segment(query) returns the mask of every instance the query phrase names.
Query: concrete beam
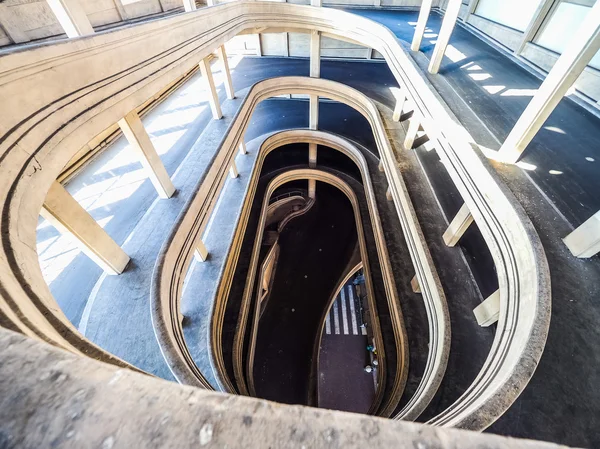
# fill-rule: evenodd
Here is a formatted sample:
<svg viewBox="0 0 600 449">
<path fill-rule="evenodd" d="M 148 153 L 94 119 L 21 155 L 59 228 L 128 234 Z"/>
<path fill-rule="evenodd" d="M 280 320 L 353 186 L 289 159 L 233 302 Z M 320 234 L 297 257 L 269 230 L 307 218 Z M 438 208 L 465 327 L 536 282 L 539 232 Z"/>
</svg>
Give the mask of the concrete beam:
<svg viewBox="0 0 600 449">
<path fill-rule="evenodd" d="M 121 274 L 129 262 L 130 258 L 121 248 L 90 215 L 66 190 L 60 183 L 54 181 L 49 190 L 45 200 L 40 214 L 62 233 L 68 233 L 75 237 L 81 250 L 105 271 L 110 274 Z"/>
<path fill-rule="evenodd" d="M 183 0 L 184 11 L 188 12 L 196 10 L 196 5 L 195 0 Z"/>
<path fill-rule="evenodd" d="M 473 222 L 473 218 L 466 204 L 463 204 L 443 235 L 443 240 L 447 246 L 454 247 L 471 224 Z"/>
<path fill-rule="evenodd" d="M 568 46 L 559 58 L 534 96 L 520 117 L 498 152 L 498 159 L 504 162 L 511 163 L 517 162 L 524 150 L 535 136 L 546 120 L 600 48 L 600 2 L 596 2 L 589 12 L 581 26 L 576 30 Z"/>
<path fill-rule="evenodd" d="M 311 31 L 310 48 L 310 77 L 316 78 L 320 78 L 320 54 L 321 36 L 319 31 L 313 30 Z"/>
<path fill-rule="evenodd" d="M 229 172 L 230 172 L 230 177 L 234 179 L 238 177 L 239 175 L 235 161 L 232 161 Z"/>
<path fill-rule="evenodd" d="M 421 293 L 421 289 L 416 274 L 411 280 L 411 288 L 414 293 Z"/>
<path fill-rule="evenodd" d="M 589 258 L 600 252 L 600 211 L 598 211 L 581 225 L 567 236 L 563 240 L 573 255 L 579 258 Z"/>
<path fill-rule="evenodd" d="M 94 31 L 88 19 L 86 14 L 78 0 L 46 0 L 51 9 L 65 32 L 69 38 L 92 34 L 95 32 Z"/>
<path fill-rule="evenodd" d="M 487 298 L 479 305 L 473 310 L 475 316 L 478 324 L 482 327 L 487 327 L 497 322 L 499 318 L 500 306 L 500 290 L 496 290 L 494 293 Z"/>
<path fill-rule="evenodd" d="M 26 33 L 23 31 L 19 25 L 17 17 L 14 13 L 12 8 L 0 3 L 0 26 L 4 31 L 10 40 L 15 44 L 20 43 L 27 42 L 30 40 Z"/>
<path fill-rule="evenodd" d="M 218 48 L 218 55 L 221 61 L 223 66 L 224 78 L 224 84 L 228 99 L 235 99 L 235 92 L 233 87 L 231 75 L 226 52 L 224 44 Z"/>
<path fill-rule="evenodd" d="M 207 249 L 202 240 L 198 240 L 196 244 L 195 250 L 194 253 L 195 259 L 199 262 L 205 262 L 207 259 L 209 254 Z"/>
<path fill-rule="evenodd" d="M 470 0 L 470 1 L 468 5 L 467 12 L 463 20 L 465 21 L 463 22 L 468 22 L 469 16 L 474 13 L 476 9 L 479 2 L 479 0 Z M 555 0 L 550 0 L 553 1 Z"/>
<path fill-rule="evenodd" d="M 314 130 L 318 130 L 318 115 L 319 111 L 318 100 L 319 96 L 311 94 L 309 104 L 309 128 Z"/>
<path fill-rule="evenodd" d="M 309 167 L 312 168 L 316 168 L 317 160 L 317 144 L 313 143 L 309 143 Z"/>
<path fill-rule="evenodd" d="M 161 198 L 170 198 L 176 190 L 159 156 L 156 151 L 148 134 L 137 112 L 134 110 L 121 119 L 118 123 L 123 133 L 132 147 L 138 154 L 140 161 Z"/>
<path fill-rule="evenodd" d="M 316 195 L 316 180 L 314 179 L 309 179 L 308 182 L 308 197 L 314 199 Z"/>
<path fill-rule="evenodd" d="M 432 0 L 423 0 L 421 5 L 417 23 L 413 37 L 411 45 L 411 51 L 419 51 L 423 36 L 430 13 L 432 5 Z"/>
<path fill-rule="evenodd" d="M 462 0 L 449 0 L 434 50 L 429 64 L 428 71 L 432 74 L 437 74 L 439 70 L 446 49 L 455 26 L 462 2 Z"/>
<path fill-rule="evenodd" d="M 222 113 L 219 100 L 214 81 L 208 57 L 205 57 L 199 64 L 202 76 L 205 80 L 209 98 L 209 102 L 213 117 L 216 120 L 222 118 Z"/>
</svg>

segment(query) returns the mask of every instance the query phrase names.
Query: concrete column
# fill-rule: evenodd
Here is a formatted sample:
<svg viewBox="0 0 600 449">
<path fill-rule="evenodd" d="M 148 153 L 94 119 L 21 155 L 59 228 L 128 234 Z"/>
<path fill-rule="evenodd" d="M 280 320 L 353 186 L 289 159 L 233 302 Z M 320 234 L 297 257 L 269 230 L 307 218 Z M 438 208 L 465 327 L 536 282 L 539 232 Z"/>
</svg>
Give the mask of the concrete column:
<svg viewBox="0 0 600 449">
<path fill-rule="evenodd" d="M 498 154 L 499 159 L 508 163 L 513 163 L 517 162 L 522 153 L 543 125 L 546 120 L 600 48 L 600 2 L 596 2 L 589 12 L 581 26 L 576 30 L 566 49 L 559 58 L 507 137 Z"/>
<path fill-rule="evenodd" d="M 195 259 L 199 262 L 203 262 L 207 260 L 209 254 L 202 240 L 198 240 L 194 253 Z"/>
<path fill-rule="evenodd" d="M 134 110 L 121 119 L 118 123 L 123 133 L 132 147 L 138 154 L 140 161 L 161 198 L 170 198 L 176 190 L 164 166 L 151 141 L 137 112 Z"/>
<path fill-rule="evenodd" d="M 497 322 L 499 318 L 500 306 L 500 290 L 497 290 L 491 295 L 487 298 L 478 306 L 473 310 L 475 316 L 478 324 L 482 327 L 487 327 Z"/>
<path fill-rule="evenodd" d="M 239 146 L 239 152 L 244 155 L 248 153 L 246 147 L 245 143 L 242 141 Z"/>
<path fill-rule="evenodd" d="M 289 33 L 285 32 L 286 33 L 282 33 L 283 40 L 283 44 L 284 52 L 283 56 L 288 57 L 290 56 L 289 49 Z"/>
<path fill-rule="evenodd" d="M 222 118 L 222 114 L 218 97 L 208 57 L 202 60 L 199 64 L 202 76 L 205 81 L 209 96 L 209 102 L 212 113 L 214 119 L 218 120 L 218 119 Z"/>
<path fill-rule="evenodd" d="M 473 222 L 473 218 L 466 204 L 463 204 L 443 235 L 443 240 L 447 246 L 454 247 L 471 224 Z"/>
<path fill-rule="evenodd" d="M 524 32 L 520 43 L 515 50 L 515 54 L 519 55 L 523 50 L 526 44 L 532 40 L 539 30 L 543 22 L 551 8 L 555 2 L 555 0 L 542 0 Z"/>
<path fill-rule="evenodd" d="M 12 8 L 0 3 L 0 26 L 4 31 L 10 40 L 15 44 L 20 43 L 27 42 L 30 40 L 26 33 L 22 30 L 20 26 L 17 18 L 14 13 Z"/>
<path fill-rule="evenodd" d="M 223 45 L 218 48 L 218 55 L 221 60 L 223 66 L 224 76 L 225 77 L 224 82 L 225 88 L 227 95 L 227 99 L 235 99 L 235 94 L 232 82 L 228 61 L 226 51 L 224 45 Z"/>
<path fill-rule="evenodd" d="M 450 39 L 455 26 L 462 2 L 462 0 L 450 0 L 446 9 L 442 24 L 437 40 L 429 65 L 428 70 L 431 74 L 437 74 L 439 70 L 445 51 Z"/>
<path fill-rule="evenodd" d="M 411 45 L 411 51 L 419 51 L 423 36 L 430 13 L 432 5 L 432 0 L 423 0 L 421 5 L 417 23 L 413 37 Z"/>
<path fill-rule="evenodd" d="M 83 252 L 105 271 L 110 274 L 119 274 L 124 271 L 130 259 L 121 248 L 88 213 L 66 190 L 61 184 L 54 181 L 47 195 L 40 214 L 62 233 L 68 233 L 74 236 Z"/>
<path fill-rule="evenodd" d="M 236 160 L 232 161 L 230 168 L 230 174 L 231 178 L 237 178 L 239 175 L 235 161 Z"/>
<path fill-rule="evenodd" d="M 314 30 L 311 32 L 310 49 L 310 77 L 319 78 L 320 76 L 320 49 L 321 37 L 320 32 Z"/>
<path fill-rule="evenodd" d="M 479 2 L 479 0 L 470 0 L 469 4 L 468 5 L 467 12 L 464 18 L 464 22 L 467 22 L 469 18 L 470 15 L 474 13 L 476 9 Z M 555 0 L 551 0 L 553 1 Z"/>
<path fill-rule="evenodd" d="M 600 210 L 567 236 L 563 240 L 573 255 L 580 258 L 589 258 L 600 252 Z"/>
<path fill-rule="evenodd" d="M 117 10 L 122 21 L 128 20 L 128 16 L 122 3 L 122 0 L 113 0 L 114 3 Z"/>
<path fill-rule="evenodd" d="M 319 97 L 316 95 L 310 95 L 309 108 L 309 128 L 314 130 L 318 129 L 318 112 L 319 114 L 318 99 Z"/>
<path fill-rule="evenodd" d="M 322 5 L 322 0 L 311 0 L 311 5 L 314 6 L 321 7 Z"/>
<path fill-rule="evenodd" d="M 396 104 L 394 109 L 392 118 L 394 122 L 399 122 L 403 111 L 404 105 L 406 101 L 406 96 L 401 88 L 399 92 L 396 95 Z"/>
<path fill-rule="evenodd" d="M 317 160 L 317 144 L 311 143 L 309 143 L 309 167 L 312 168 L 316 168 Z"/>
<path fill-rule="evenodd" d="M 383 166 L 383 161 L 384 160 L 380 159 L 378 166 L 379 171 L 381 172 L 385 172 L 384 165 Z"/>
<path fill-rule="evenodd" d="M 389 201 L 393 201 L 393 197 L 389 185 L 386 191 L 386 199 Z"/>
<path fill-rule="evenodd" d="M 420 126 L 420 122 L 419 118 L 415 112 L 409 120 L 409 126 L 405 138 L 404 145 L 405 149 L 409 150 L 412 149 L 415 140 Z"/>
<path fill-rule="evenodd" d="M 255 35 L 256 43 L 256 56 L 262 56 L 262 45 L 259 32 Z"/>
<path fill-rule="evenodd" d="M 71 38 L 95 33 L 83 9 L 78 0 L 46 0 L 66 34 Z"/>
<path fill-rule="evenodd" d="M 314 199 L 316 195 L 316 180 L 312 179 L 309 179 L 308 182 L 308 197 Z"/>
<path fill-rule="evenodd" d="M 420 285 L 418 281 L 416 274 L 411 280 L 411 288 L 414 293 L 421 293 Z"/>
<path fill-rule="evenodd" d="M 195 0 L 183 0 L 184 9 L 187 13 L 188 12 L 196 10 L 196 5 Z"/>
</svg>

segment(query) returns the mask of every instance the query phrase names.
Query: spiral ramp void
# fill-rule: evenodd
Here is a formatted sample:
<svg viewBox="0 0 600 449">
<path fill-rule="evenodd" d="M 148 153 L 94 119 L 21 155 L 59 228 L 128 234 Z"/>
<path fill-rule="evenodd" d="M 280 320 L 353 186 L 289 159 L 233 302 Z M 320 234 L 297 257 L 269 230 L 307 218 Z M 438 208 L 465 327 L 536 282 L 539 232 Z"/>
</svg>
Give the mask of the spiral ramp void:
<svg viewBox="0 0 600 449">
<path fill-rule="evenodd" d="M 493 424 L 527 387 L 543 352 L 550 321 L 551 298 L 548 263 L 537 233 L 517 200 L 479 150 L 477 145 L 389 29 L 366 18 L 338 10 L 282 3 L 241 1 L 229 3 L 76 39 L 47 43 L 0 57 L 0 187 L 4 200 L 1 218 L 2 250 L 0 260 L 0 324 L 11 331 L 0 335 L 7 343 L 6 356 L 14 357 L 14 347 L 30 347 L 31 353 L 56 358 L 63 368 L 78 370 L 65 381 L 84 389 L 115 378 L 138 386 L 131 397 L 157 397 L 146 412 L 176 411 L 186 400 L 205 417 L 218 413 L 237 420 L 239 410 L 266 407 L 256 415 L 275 433 L 275 423 L 291 426 L 287 408 L 249 398 L 222 399 L 217 393 L 198 392 L 190 387 L 306 405 L 318 405 L 319 353 L 330 309 L 351 280 L 364 286 L 363 296 L 354 303 L 359 321 L 364 318 L 368 342 L 375 348 L 374 394 L 366 414 L 392 419 L 385 421 L 362 417 L 364 426 L 381 426 L 377 433 L 382 445 L 394 431 L 408 432 L 399 421 L 425 419 L 429 425 L 481 431 Z M 158 380 L 88 340 L 71 324 L 57 305 L 41 273 L 36 250 L 36 227 L 40 209 L 59 174 L 80 148 L 237 35 L 258 32 L 316 32 L 338 40 L 365 45 L 380 53 L 400 88 L 397 111 L 346 84 L 317 77 L 281 76 L 256 82 L 237 99 L 236 110 L 197 185 L 182 204 L 170 234 L 165 236 L 152 276 L 149 300 L 153 331 L 167 367 L 181 386 L 156 387 Z M 437 154 L 471 215 L 492 258 L 498 282 L 499 316 L 490 350 L 474 378 L 449 406 L 439 407 L 436 398 L 444 381 L 454 335 L 443 275 L 417 214 L 419 206 L 411 197 L 398 155 L 424 144 Z M 193 344 L 181 312 L 186 279 L 209 225 L 220 212 L 228 177 L 237 175 L 236 159 L 247 157 L 237 198 L 227 198 L 236 208 L 222 257 L 205 261 L 215 267 L 203 300 L 211 307 L 202 319 L 209 321 L 206 346 Z M 313 126 L 281 129 L 244 141 L 260 106 L 278 97 L 307 98 L 309 110 L 324 102 L 343 105 L 364 119 L 372 146 L 368 148 L 354 139 Z M 293 281 L 292 274 L 324 256 L 310 253 L 310 242 L 319 240 L 302 227 L 330 237 L 322 240 L 337 252 L 325 268 L 313 267 L 319 286 L 302 297 L 303 278 Z M 321 416 L 334 416 L 340 433 L 356 419 L 330 412 L 320 415 L 304 409 L 301 426 L 316 423 Z M 199 438 L 230 440 L 204 424 Z M 304 260 L 288 245 L 302 237 L 306 243 Z M 278 354 L 292 349 L 303 355 L 283 363 Z M 285 305 L 286 299 L 312 305 L 305 310 Z M 327 235 L 322 222 L 335 223 L 337 230 Z M 259 392 L 280 383 L 272 397 Z M 410 301 L 405 292 L 412 277 L 414 285 Z M 295 396 L 288 401 L 276 395 L 293 391 Z M 98 397 L 90 407 L 105 408 Z M 98 365 L 87 357 L 113 366 Z M 238 154 L 241 146 L 250 154 Z"/>
</svg>

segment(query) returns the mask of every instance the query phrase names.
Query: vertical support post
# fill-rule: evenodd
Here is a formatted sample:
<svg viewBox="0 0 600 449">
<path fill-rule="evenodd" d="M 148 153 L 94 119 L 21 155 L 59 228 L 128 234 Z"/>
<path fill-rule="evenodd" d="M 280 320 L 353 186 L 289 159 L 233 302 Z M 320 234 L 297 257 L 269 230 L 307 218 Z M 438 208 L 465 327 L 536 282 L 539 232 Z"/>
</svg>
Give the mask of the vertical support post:
<svg viewBox="0 0 600 449">
<path fill-rule="evenodd" d="M 464 18 L 464 22 L 467 22 L 471 14 L 473 14 L 475 11 L 479 2 L 479 0 L 470 0 L 470 1 L 467 8 L 467 12 Z M 555 0 L 550 0 L 553 1 Z"/>
<path fill-rule="evenodd" d="M 254 36 L 256 36 L 256 56 L 262 56 L 262 45 L 260 35 L 260 33 L 258 33 Z"/>
<path fill-rule="evenodd" d="M 77 37 L 95 33 L 83 9 L 78 0 L 46 0 L 51 9 L 65 32 L 69 38 Z"/>
<path fill-rule="evenodd" d="M 316 195 L 316 180 L 314 179 L 309 179 L 308 182 L 308 197 L 314 199 Z"/>
<path fill-rule="evenodd" d="M 443 235 L 443 239 L 446 245 L 453 248 L 474 220 L 466 204 L 463 204 Z"/>
<path fill-rule="evenodd" d="M 284 52 L 283 56 L 288 57 L 290 56 L 289 47 L 289 33 L 285 32 L 286 33 L 282 33 L 283 38 L 283 42 Z"/>
<path fill-rule="evenodd" d="M 396 98 L 396 104 L 394 109 L 392 118 L 394 122 L 399 122 L 403 111 L 404 105 L 406 101 L 406 96 L 402 88 L 399 89 L 401 90 L 397 93 Z"/>
<path fill-rule="evenodd" d="M 196 10 L 196 5 L 195 0 L 183 0 L 184 9 L 187 13 L 188 12 Z"/>
<path fill-rule="evenodd" d="M 423 0 L 421 5 L 416 27 L 411 45 L 411 51 L 419 51 L 423 36 L 430 13 L 432 5 L 432 0 Z"/>
<path fill-rule="evenodd" d="M 218 48 L 218 55 L 222 63 L 224 75 L 224 83 L 227 96 L 228 99 L 235 99 L 235 94 L 232 82 L 226 51 L 224 44 Z"/>
<path fill-rule="evenodd" d="M 515 50 L 515 54 L 517 55 L 521 54 L 527 43 L 531 41 L 537 33 L 542 25 L 545 18 L 555 2 L 555 0 L 542 0 L 539 4 L 533 16 L 523 34 L 521 40 L 519 44 Z"/>
<path fill-rule="evenodd" d="M 311 0 L 311 6 L 321 7 L 322 5 L 322 0 Z"/>
<path fill-rule="evenodd" d="M 497 290 L 477 306 L 473 311 L 476 318 L 478 324 L 482 327 L 487 327 L 497 322 L 499 318 L 500 306 L 500 290 Z"/>
<path fill-rule="evenodd" d="M 309 143 L 309 167 L 311 168 L 315 168 L 317 163 L 317 144 L 313 143 Z"/>
<path fill-rule="evenodd" d="M 243 155 L 246 155 L 248 153 L 246 147 L 245 142 L 243 141 L 241 141 L 239 147 L 239 153 Z"/>
<path fill-rule="evenodd" d="M 421 293 L 421 289 L 416 274 L 411 280 L 411 288 L 414 293 Z"/>
<path fill-rule="evenodd" d="M 121 21 L 124 21 L 128 19 L 128 17 L 125 9 L 122 3 L 122 0 L 113 0 L 113 1 L 121 19 Z M 162 4 L 161 7 L 162 9 Z"/>
<path fill-rule="evenodd" d="M 312 95 L 311 93 L 309 104 L 309 128 L 314 130 L 318 130 L 318 119 L 319 107 L 318 103 L 319 99 L 318 95 Z"/>
<path fill-rule="evenodd" d="M 316 78 L 320 78 L 320 50 L 321 36 L 319 31 L 313 30 L 311 31 L 310 50 L 310 77 Z"/>
<path fill-rule="evenodd" d="M 384 160 L 380 159 L 378 166 L 379 171 L 381 172 L 385 172 L 384 165 L 383 166 L 383 161 Z"/>
<path fill-rule="evenodd" d="M 230 177 L 234 179 L 238 177 L 239 175 L 235 161 L 236 160 L 233 160 L 230 167 Z"/>
<path fill-rule="evenodd" d="M 450 0 L 448 4 L 434 50 L 430 62 L 428 69 L 429 73 L 433 74 L 437 74 L 439 70 L 446 49 L 455 26 L 462 2 L 462 0 Z"/>
<path fill-rule="evenodd" d="M 600 211 L 596 213 L 568 235 L 563 240 L 573 255 L 579 258 L 589 258 L 600 252 Z"/>
<path fill-rule="evenodd" d="M 60 183 L 54 181 L 46 197 L 40 214 L 62 233 L 68 233 L 74 236 L 83 252 L 106 272 L 110 274 L 121 274 L 129 262 L 130 258 L 122 249 L 90 215 L 66 190 Z"/>
<path fill-rule="evenodd" d="M 216 121 L 222 117 L 222 114 L 218 97 L 208 57 L 205 57 L 199 64 L 202 76 L 206 80 L 206 85 L 209 95 L 209 102 L 213 117 Z"/>
<path fill-rule="evenodd" d="M 132 147 L 138 154 L 140 161 L 161 198 L 170 198 L 176 190 L 161 160 L 154 147 L 148 134 L 145 129 L 137 112 L 133 110 L 122 119 L 118 123 L 123 133 Z"/>
<path fill-rule="evenodd" d="M 386 190 L 386 199 L 389 201 L 393 201 L 393 198 L 391 190 L 389 186 L 388 187 Z"/>
<path fill-rule="evenodd" d="M 409 126 L 405 137 L 404 146 L 406 150 L 412 149 L 415 140 L 420 126 L 420 121 L 418 117 L 415 112 L 409 120 Z"/>
<path fill-rule="evenodd" d="M 30 40 L 26 33 L 20 27 L 16 16 L 10 7 L 0 3 L 0 26 L 5 32 L 10 40 L 15 44 L 26 42 Z"/>
<path fill-rule="evenodd" d="M 498 158 L 505 162 L 512 163 L 517 162 L 522 153 L 543 125 L 546 120 L 590 61 L 600 48 L 600 2 L 596 2 L 587 15 L 585 20 L 575 33 L 566 49 L 559 58 L 518 120 L 498 152 Z"/>
<path fill-rule="evenodd" d="M 195 259 L 199 262 L 203 262 L 207 260 L 209 254 L 207 249 L 202 240 L 198 240 L 194 253 Z"/>
</svg>

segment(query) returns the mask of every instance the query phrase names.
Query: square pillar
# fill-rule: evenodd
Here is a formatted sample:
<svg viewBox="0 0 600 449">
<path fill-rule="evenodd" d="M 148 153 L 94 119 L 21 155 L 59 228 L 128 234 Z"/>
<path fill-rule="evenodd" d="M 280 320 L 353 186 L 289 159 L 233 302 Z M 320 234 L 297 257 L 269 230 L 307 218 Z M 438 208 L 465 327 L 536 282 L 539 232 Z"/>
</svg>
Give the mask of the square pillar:
<svg viewBox="0 0 600 449">
<path fill-rule="evenodd" d="M 428 69 L 429 73 L 434 74 L 438 73 L 445 51 L 450 39 L 455 26 L 462 2 L 462 0 L 449 0 L 437 40 L 430 62 Z"/>
<path fill-rule="evenodd" d="M 600 210 L 567 236 L 563 240 L 573 255 L 579 258 L 589 258 L 600 252 Z"/>
<path fill-rule="evenodd" d="M 207 259 L 209 254 L 202 240 L 198 240 L 194 253 L 195 259 L 199 262 L 205 262 Z"/>
<path fill-rule="evenodd" d="M 497 322 L 499 318 L 500 306 L 500 290 L 496 290 L 494 293 L 487 298 L 478 306 L 473 310 L 475 316 L 478 324 L 482 327 L 487 327 Z"/>
<path fill-rule="evenodd" d="M 88 19 L 86 14 L 78 0 L 46 0 L 61 26 L 69 38 L 77 37 L 95 33 Z"/>
<path fill-rule="evenodd" d="M 218 55 L 221 60 L 223 66 L 224 76 L 224 84 L 228 99 L 235 99 L 235 94 L 232 82 L 228 61 L 226 51 L 224 45 L 223 45 L 218 48 Z"/>
<path fill-rule="evenodd" d="M 188 12 L 196 10 L 196 5 L 195 0 L 183 0 L 184 9 L 187 13 Z"/>
<path fill-rule="evenodd" d="M 318 129 L 318 118 L 319 108 L 318 101 L 319 97 L 316 95 L 310 95 L 309 108 L 309 129 L 316 130 Z"/>
<path fill-rule="evenodd" d="M 90 215 L 66 190 L 60 183 L 54 181 L 49 190 L 45 200 L 40 214 L 62 233 L 69 233 L 75 238 L 81 250 L 105 271 L 109 274 L 121 274 L 125 269 L 130 259 L 122 249 Z"/>
<path fill-rule="evenodd" d="M 443 235 L 443 240 L 447 246 L 454 247 L 474 220 L 466 204 L 463 204 Z"/>
<path fill-rule="evenodd" d="M 401 89 L 396 95 L 396 102 L 392 117 L 393 121 L 398 122 L 400 121 L 406 100 L 406 96 L 404 92 L 401 87 Z"/>
<path fill-rule="evenodd" d="M 316 195 L 316 180 L 314 179 L 309 179 L 308 182 L 308 197 L 314 199 Z"/>
<path fill-rule="evenodd" d="M 140 161 L 161 198 L 170 198 L 176 190 L 164 166 L 151 141 L 137 112 L 134 110 L 121 119 L 118 123 L 123 133 L 132 147 L 138 154 Z"/>
<path fill-rule="evenodd" d="M 419 51 L 422 40 L 426 26 L 430 13 L 432 5 L 432 0 L 423 0 L 421 4 L 420 10 L 417 23 L 413 37 L 411 45 L 411 51 Z"/>
<path fill-rule="evenodd" d="M 235 161 L 236 160 L 232 161 L 230 168 L 230 174 L 231 178 L 237 178 L 239 175 Z"/>
<path fill-rule="evenodd" d="M 421 290 L 419 282 L 416 275 L 411 279 L 411 288 L 414 293 L 421 293 Z"/>
<path fill-rule="evenodd" d="M 243 155 L 244 155 L 248 153 L 246 147 L 245 143 L 242 141 L 239 146 L 239 153 Z"/>
<path fill-rule="evenodd" d="M 404 146 L 406 150 L 411 150 L 413 146 L 415 140 L 420 126 L 420 122 L 419 118 L 415 112 L 409 120 L 409 126 L 405 137 Z"/>
<path fill-rule="evenodd" d="M 309 167 L 312 168 L 316 168 L 317 160 L 317 144 L 313 143 L 309 143 Z"/>
<path fill-rule="evenodd" d="M 209 96 L 209 102 L 212 113 L 214 119 L 218 120 L 218 119 L 222 118 L 222 114 L 218 97 L 208 57 L 202 60 L 199 64 L 202 76 L 205 81 Z"/>
<path fill-rule="evenodd" d="M 316 78 L 320 78 L 320 52 L 321 36 L 319 31 L 313 30 L 311 31 L 310 50 L 310 77 Z"/>
</svg>

